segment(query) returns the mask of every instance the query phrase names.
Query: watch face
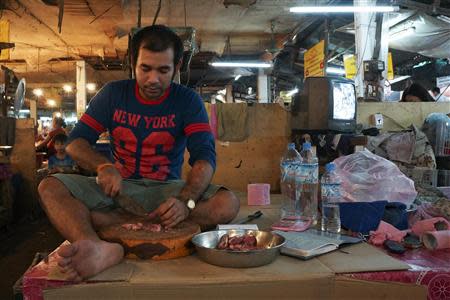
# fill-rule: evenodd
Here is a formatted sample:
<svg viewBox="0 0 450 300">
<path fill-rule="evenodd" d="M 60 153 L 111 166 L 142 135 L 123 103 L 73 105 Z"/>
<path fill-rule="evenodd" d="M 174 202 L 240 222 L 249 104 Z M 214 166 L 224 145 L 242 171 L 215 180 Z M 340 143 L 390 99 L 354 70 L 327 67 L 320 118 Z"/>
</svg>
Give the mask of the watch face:
<svg viewBox="0 0 450 300">
<path fill-rule="evenodd" d="M 194 209 L 195 207 L 195 202 L 191 199 L 189 199 L 187 203 L 188 208 L 190 209 Z"/>
</svg>

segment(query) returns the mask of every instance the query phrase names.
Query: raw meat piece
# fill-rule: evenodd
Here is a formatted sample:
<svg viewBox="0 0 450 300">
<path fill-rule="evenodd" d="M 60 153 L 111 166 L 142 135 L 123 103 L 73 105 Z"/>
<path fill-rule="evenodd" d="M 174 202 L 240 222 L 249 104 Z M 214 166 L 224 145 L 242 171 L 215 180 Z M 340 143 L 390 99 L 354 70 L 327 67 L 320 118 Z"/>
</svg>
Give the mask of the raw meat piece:
<svg viewBox="0 0 450 300">
<path fill-rule="evenodd" d="M 143 230 L 149 232 L 161 232 L 162 230 L 162 226 L 159 224 L 144 224 L 139 222 L 137 223 L 122 224 L 122 228 L 126 229 L 127 230 L 136 231 Z"/>
<path fill-rule="evenodd" d="M 218 245 L 217 244 L 217 249 L 226 249 L 228 245 L 229 236 L 226 234 L 224 234 L 220 239 Z"/>
<path fill-rule="evenodd" d="M 245 251 L 255 250 L 258 249 L 257 245 L 257 241 L 255 236 L 251 234 L 245 234 L 241 236 L 236 236 L 230 237 L 226 234 L 220 238 L 218 245 L 217 244 L 216 248 L 222 250 Z"/>
</svg>

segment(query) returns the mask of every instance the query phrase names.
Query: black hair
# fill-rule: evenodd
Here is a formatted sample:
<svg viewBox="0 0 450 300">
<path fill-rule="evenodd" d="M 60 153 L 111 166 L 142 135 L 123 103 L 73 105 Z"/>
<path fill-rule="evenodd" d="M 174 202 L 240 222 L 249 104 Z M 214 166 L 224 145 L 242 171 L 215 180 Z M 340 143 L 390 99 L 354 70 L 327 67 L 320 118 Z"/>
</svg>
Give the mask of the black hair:
<svg viewBox="0 0 450 300">
<path fill-rule="evenodd" d="M 68 138 L 66 135 L 61 133 L 62 134 L 58 134 L 54 136 L 53 141 L 54 143 L 59 142 L 65 144 Z"/>
<path fill-rule="evenodd" d="M 417 83 L 413 83 L 412 85 L 404 90 L 401 101 L 405 103 L 406 97 L 406 96 L 410 95 L 418 97 L 422 102 L 434 102 L 434 100 L 426 89 L 421 85 Z"/>
<path fill-rule="evenodd" d="M 55 124 L 61 127 L 63 126 L 64 122 L 63 118 L 59 117 L 54 117 L 54 120 Z"/>
<path fill-rule="evenodd" d="M 132 66 L 136 67 L 137 58 L 139 53 L 139 49 L 143 47 L 148 50 L 156 52 L 161 52 L 166 50 L 172 48 L 174 52 L 174 66 L 176 66 L 181 59 L 183 55 L 183 44 L 179 36 L 173 31 L 169 28 L 163 25 L 151 25 L 143 28 L 136 32 L 133 37 L 131 43 L 131 52 Z"/>
<path fill-rule="evenodd" d="M 440 92 L 440 88 L 438 87 L 433 87 L 432 90 L 432 92 L 434 92 L 438 94 L 442 93 Z"/>
</svg>

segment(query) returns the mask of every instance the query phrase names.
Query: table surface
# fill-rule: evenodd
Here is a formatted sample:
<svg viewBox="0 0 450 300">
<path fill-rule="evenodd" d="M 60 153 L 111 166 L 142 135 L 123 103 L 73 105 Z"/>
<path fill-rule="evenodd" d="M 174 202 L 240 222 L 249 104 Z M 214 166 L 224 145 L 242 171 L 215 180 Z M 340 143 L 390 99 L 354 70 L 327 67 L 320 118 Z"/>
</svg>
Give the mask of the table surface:
<svg viewBox="0 0 450 300">
<path fill-rule="evenodd" d="M 365 244 L 348 247 L 353 250 L 354 258 L 337 251 L 318 258 L 304 261 L 284 256 L 279 257 L 276 262 L 263 267 L 246 269 L 225 269 L 207 264 L 201 261 L 194 255 L 179 259 L 164 261 L 152 261 L 144 262 L 128 261 L 118 266 L 118 271 L 113 270 L 103 278 L 101 273 L 96 281 L 109 281 L 113 275 L 118 279 L 117 274 L 124 277 L 119 279 L 132 284 L 144 284 L 153 286 L 185 284 L 211 284 L 253 282 L 293 281 L 304 282 L 312 279 L 321 280 L 328 280 L 334 277 L 335 273 L 339 273 L 339 267 L 344 269 L 350 260 L 359 260 L 363 266 L 365 256 L 369 255 L 368 251 L 379 251 Z M 433 290 L 435 295 L 446 294 L 446 281 L 438 276 L 439 280 L 433 279 L 436 275 L 450 276 L 450 250 L 430 251 L 422 249 L 406 252 L 403 256 L 394 257 L 411 265 L 411 269 L 406 271 L 394 271 L 351 273 L 346 272 L 341 276 L 358 279 L 419 284 L 428 286 L 430 294 Z M 279 216 L 279 204 L 281 199 L 281 195 L 271 195 L 271 205 L 265 206 L 246 206 L 246 194 L 239 194 L 241 201 L 241 210 L 236 220 L 240 219 L 258 210 L 263 213 L 263 217 L 255 221 L 261 229 L 269 229 L 271 225 Z M 37 288 L 32 283 L 34 276 L 27 276 L 28 288 Z M 330 267 L 329 260 L 334 256 L 332 261 L 341 263 Z M 49 280 L 48 275 L 41 274 L 40 279 Z M 389 259 L 385 258 L 385 262 L 389 267 Z M 132 265 L 129 272 L 125 269 Z M 50 286 L 47 281 L 43 286 Z M 450 293 L 450 279 L 448 287 Z M 68 284 L 64 283 L 55 286 Z M 35 275 L 35 279 L 40 277 Z"/>
</svg>

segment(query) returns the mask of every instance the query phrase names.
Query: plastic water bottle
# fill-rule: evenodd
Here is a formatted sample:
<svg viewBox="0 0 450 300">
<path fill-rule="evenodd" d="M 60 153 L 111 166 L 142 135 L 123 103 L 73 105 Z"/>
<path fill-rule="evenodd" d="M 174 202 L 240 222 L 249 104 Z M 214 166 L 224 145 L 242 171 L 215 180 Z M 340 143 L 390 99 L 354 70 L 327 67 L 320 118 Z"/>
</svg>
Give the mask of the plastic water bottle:
<svg viewBox="0 0 450 300">
<path fill-rule="evenodd" d="M 319 182 L 318 159 L 312 151 L 311 143 L 305 142 L 300 153 L 302 161 L 297 169 L 296 176 L 296 188 L 297 208 L 296 206 L 297 215 L 301 219 L 307 221 L 312 221 L 311 225 L 315 225 L 317 223 L 318 213 L 318 188 Z"/>
<path fill-rule="evenodd" d="M 280 184 L 281 188 L 281 192 L 283 196 L 282 202 L 281 213 L 282 218 L 288 217 L 295 216 L 295 180 L 296 170 L 301 160 L 300 154 L 298 152 L 295 148 L 295 143 L 289 143 L 287 149 L 280 162 L 281 174 L 281 180 Z"/>
<path fill-rule="evenodd" d="M 339 207 L 338 203 L 340 202 L 341 194 L 341 181 L 338 175 L 335 171 L 336 167 L 334 163 L 330 163 L 326 165 L 326 173 L 322 177 L 321 182 L 322 218 L 321 223 L 321 227 L 322 231 L 326 231 L 335 233 L 339 233 L 341 229 L 340 214 Z"/>
</svg>

